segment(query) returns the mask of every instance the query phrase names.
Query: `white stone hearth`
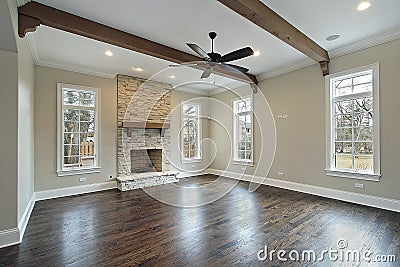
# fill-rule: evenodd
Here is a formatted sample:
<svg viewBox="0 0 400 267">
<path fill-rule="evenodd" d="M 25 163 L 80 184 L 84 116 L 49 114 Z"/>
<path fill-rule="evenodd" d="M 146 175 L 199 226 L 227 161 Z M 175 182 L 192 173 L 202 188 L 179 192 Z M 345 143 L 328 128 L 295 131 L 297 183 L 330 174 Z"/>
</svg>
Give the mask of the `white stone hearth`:
<svg viewBox="0 0 400 267">
<path fill-rule="evenodd" d="M 121 191 L 125 191 L 147 187 L 155 186 L 169 183 L 178 182 L 179 180 L 176 176 L 180 173 L 176 171 L 168 171 L 164 172 L 154 172 L 138 173 L 134 173 L 128 176 L 118 177 L 117 178 L 118 189 Z"/>
</svg>

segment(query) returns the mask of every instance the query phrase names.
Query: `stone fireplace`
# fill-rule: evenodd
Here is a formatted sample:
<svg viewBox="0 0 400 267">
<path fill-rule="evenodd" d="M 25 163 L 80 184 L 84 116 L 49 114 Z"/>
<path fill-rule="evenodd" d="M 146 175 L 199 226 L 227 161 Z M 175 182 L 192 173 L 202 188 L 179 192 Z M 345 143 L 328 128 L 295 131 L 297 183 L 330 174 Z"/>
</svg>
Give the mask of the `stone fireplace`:
<svg viewBox="0 0 400 267">
<path fill-rule="evenodd" d="M 123 191 L 133 189 L 162 184 L 177 181 L 176 176 L 177 172 L 171 172 L 168 157 L 170 150 L 170 145 L 169 114 L 171 110 L 170 97 L 171 85 L 152 81 L 148 81 L 124 75 L 117 75 L 118 109 L 118 151 L 117 155 L 118 169 L 118 188 Z"/>
</svg>

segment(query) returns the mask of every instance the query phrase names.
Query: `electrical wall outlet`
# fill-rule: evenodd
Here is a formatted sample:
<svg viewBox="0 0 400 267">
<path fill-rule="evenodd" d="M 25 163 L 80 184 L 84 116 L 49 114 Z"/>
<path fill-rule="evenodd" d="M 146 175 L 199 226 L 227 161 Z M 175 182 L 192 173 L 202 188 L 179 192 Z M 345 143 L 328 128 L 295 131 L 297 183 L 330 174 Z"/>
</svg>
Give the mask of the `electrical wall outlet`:
<svg viewBox="0 0 400 267">
<path fill-rule="evenodd" d="M 355 188 L 358 188 L 363 189 L 364 188 L 364 184 L 360 183 L 355 183 Z"/>
<path fill-rule="evenodd" d="M 282 177 L 284 176 L 284 172 L 279 172 L 278 175 Z"/>
<path fill-rule="evenodd" d="M 79 182 L 86 182 L 87 180 L 87 178 L 79 178 Z"/>
</svg>

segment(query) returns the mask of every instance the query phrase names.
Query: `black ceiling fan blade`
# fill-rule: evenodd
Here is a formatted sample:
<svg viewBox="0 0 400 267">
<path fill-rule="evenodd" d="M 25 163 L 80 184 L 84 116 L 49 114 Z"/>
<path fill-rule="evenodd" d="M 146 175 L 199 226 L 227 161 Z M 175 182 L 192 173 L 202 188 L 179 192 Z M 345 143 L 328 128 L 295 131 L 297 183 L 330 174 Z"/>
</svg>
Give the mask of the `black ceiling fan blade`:
<svg viewBox="0 0 400 267">
<path fill-rule="evenodd" d="M 213 66 L 210 66 L 206 69 L 205 69 L 201 76 L 201 78 L 208 78 L 212 73 L 214 68 Z"/>
<path fill-rule="evenodd" d="M 238 70 L 239 71 L 243 73 L 246 73 L 250 70 L 247 68 L 236 65 L 224 63 L 223 64 L 231 67 Z"/>
<path fill-rule="evenodd" d="M 186 43 L 189 47 L 204 59 L 208 59 L 209 57 L 207 53 L 201 48 L 196 44 L 190 43 Z"/>
<path fill-rule="evenodd" d="M 254 53 L 254 52 L 250 47 L 246 47 L 229 53 L 225 55 L 220 58 L 220 62 L 227 62 L 236 60 L 253 55 Z"/>
</svg>

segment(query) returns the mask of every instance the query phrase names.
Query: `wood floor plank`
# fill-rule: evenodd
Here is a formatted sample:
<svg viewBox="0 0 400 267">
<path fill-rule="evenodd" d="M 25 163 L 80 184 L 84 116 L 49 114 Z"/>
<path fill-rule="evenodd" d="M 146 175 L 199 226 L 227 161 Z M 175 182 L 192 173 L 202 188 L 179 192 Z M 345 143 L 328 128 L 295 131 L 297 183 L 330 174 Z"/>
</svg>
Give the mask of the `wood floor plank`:
<svg viewBox="0 0 400 267">
<path fill-rule="evenodd" d="M 365 263 L 345 262 L 332 262 L 328 259 L 317 263 L 308 262 L 280 261 L 275 257 L 273 261 L 259 261 L 256 253 L 267 244 L 269 249 L 299 250 L 313 249 L 318 252 L 331 247 L 336 248 L 338 239 L 346 239 L 349 249 L 370 250 L 376 254 L 396 255 L 397 263 L 374 264 L 374 266 L 400 266 L 400 214 L 397 213 L 267 186 L 260 186 L 253 194 L 248 191 L 249 182 L 239 182 L 232 190 L 221 198 L 209 204 L 191 208 L 184 208 L 167 205 L 151 197 L 142 190 L 123 192 L 113 190 L 37 202 L 31 216 L 23 242 L 19 245 L 0 249 L 0 266 L 369 266 Z M 206 198 L 224 187 L 224 180 L 228 185 L 232 180 L 211 175 L 205 175 L 181 180 L 176 187 L 157 187 L 154 195 L 171 197 L 186 196 L 187 187 L 199 191 L 198 198 Z"/>
</svg>

